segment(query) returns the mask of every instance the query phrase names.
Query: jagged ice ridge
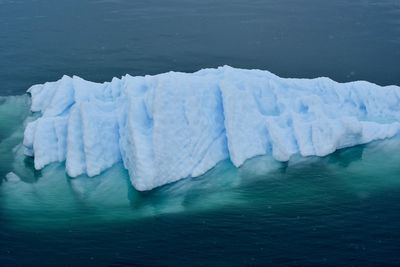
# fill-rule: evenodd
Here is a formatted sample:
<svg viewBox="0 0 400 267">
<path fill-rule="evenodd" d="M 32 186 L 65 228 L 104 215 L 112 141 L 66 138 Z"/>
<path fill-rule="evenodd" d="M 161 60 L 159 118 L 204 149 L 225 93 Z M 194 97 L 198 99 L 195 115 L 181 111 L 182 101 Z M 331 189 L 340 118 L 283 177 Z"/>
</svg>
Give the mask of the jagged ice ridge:
<svg viewBox="0 0 400 267">
<path fill-rule="evenodd" d="M 247 159 L 260 155 L 270 155 L 278 161 L 288 161 L 292 155 L 311 156 L 325 156 L 338 149 L 392 137 L 398 134 L 400 129 L 400 86 L 383 87 L 363 81 L 338 83 L 328 78 L 306 79 L 291 79 L 281 78 L 267 71 L 237 69 L 227 66 L 214 69 L 204 69 L 194 73 L 170 72 L 152 76 L 124 76 L 120 79 L 114 77 L 111 82 L 95 83 L 76 77 L 63 76 L 59 81 L 32 86 L 28 91 L 32 98 L 31 111 L 40 112 L 41 116 L 27 125 L 24 134 L 25 155 L 34 156 L 35 169 L 40 169 L 53 162 L 65 162 L 66 170 L 71 177 L 82 175 L 95 176 L 122 160 L 129 173 L 133 186 L 139 190 L 148 190 L 184 178 L 202 175 L 224 159 L 230 159 L 235 166 L 240 167 Z"/>
</svg>

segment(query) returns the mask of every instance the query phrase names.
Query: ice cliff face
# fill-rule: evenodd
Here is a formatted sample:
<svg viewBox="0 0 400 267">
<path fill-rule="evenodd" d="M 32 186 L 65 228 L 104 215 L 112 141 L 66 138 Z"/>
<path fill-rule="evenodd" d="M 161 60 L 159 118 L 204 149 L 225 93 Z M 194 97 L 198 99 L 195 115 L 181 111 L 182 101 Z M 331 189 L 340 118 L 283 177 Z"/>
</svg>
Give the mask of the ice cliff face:
<svg viewBox="0 0 400 267">
<path fill-rule="evenodd" d="M 381 87 L 371 83 L 360 81 L 341 84 L 327 78 L 309 79 L 284 79 L 265 71 L 236 69 L 226 66 L 216 69 L 205 69 L 192 74 L 171 72 L 153 76 L 133 77 L 128 75 L 102 84 L 86 81 L 78 77 L 63 76 L 59 81 L 32 86 L 28 91 L 32 97 L 31 111 L 40 112 L 41 116 L 27 125 L 24 135 L 24 144 L 27 156 L 34 156 L 35 169 L 40 169 L 50 163 L 65 161 L 67 173 L 73 177 L 83 174 L 94 176 L 122 160 L 130 175 L 132 183 L 137 190 L 148 190 L 187 177 L 199 176 L 212 168 L 220 161 L 229 158 L 237 168 L 247 159 L 260 155 L 270 155 L 279 161 L 288 161 L 293 154 L 324 156 L 338 149 L 392 137 L 400 132 L 400 87 L 394 86 Z"/>
</svg>

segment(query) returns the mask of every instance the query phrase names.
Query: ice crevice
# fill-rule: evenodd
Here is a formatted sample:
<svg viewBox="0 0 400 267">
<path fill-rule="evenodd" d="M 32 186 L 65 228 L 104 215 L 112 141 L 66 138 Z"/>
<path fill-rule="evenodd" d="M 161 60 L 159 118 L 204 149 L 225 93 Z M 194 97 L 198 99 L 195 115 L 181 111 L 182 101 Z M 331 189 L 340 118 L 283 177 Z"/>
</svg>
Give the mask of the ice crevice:
<svg viewBox="0 0 400 267">
<path fill-rule="evenodd" d="M 363 81 L 338 83 L 328 78 L 304 79 L 281 78 L 267 71 L 238 69 L 225 66 L 214 69 L 204 69 L 194 73 L 170 72 L 152 76 L 124 76 L 105 83 L 94 83 L 75 76 L 63 76 L 60 80 L 33 86 L 27 90 L 31 96 L 31 111 L 40 115 L 26 126 L 23 143 L 26 155 L 34 157 L 35 168 L 40 169 L 53 162 L 65 162 L 66 172 L 73 177 L 81 175 L 96 176 L 121 160 L 129 173 L 132 184 L 137 190 L 148 190 L 184 178 L 202 175 L 222 160 L 229 159 L 239 168 L 246 160 L 259 155 L 269 155 L 279 161 L 288 161 L 295 153 L 304 156 L 325 156 L 338 149 L 396 136 L 400 130 L 400 86 L 381 86 Z"/>
</svg>

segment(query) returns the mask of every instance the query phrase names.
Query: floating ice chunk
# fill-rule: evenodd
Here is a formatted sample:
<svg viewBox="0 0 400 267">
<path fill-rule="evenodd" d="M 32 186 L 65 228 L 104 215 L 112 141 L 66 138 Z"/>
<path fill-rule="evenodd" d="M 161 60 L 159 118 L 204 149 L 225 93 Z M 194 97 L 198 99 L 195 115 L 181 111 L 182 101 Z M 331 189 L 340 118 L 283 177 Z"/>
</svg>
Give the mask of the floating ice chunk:
<svg viewBox="0 0 400 267">
<path fill-rule="evenodd" d="M 41 112 L 41 117 L 27 125 L 24 135 L 25 155 L 34 156 L 35 168 L 39 169 L 52 162 L 65 161 L 67 173 L 73 177 L 83 174 L 91 176 L 97 175 L 121 160 L 128 171 L 133 185 L 139 190 L 148 190 L 184 178 L 202 175 L 221 161 L 229 158 L 237 168 L 248 159 L 261 155 L 267 155 L 278 161 L 288 161 L 293 155 L 310 156 L 325 156 L 341 148 L 367 143 L 376 140 L 390 138 L 398 134 L 400 129 L 400 88 L 396 86 L 383 87 L 363 81 L 340 84 L 327 78 L 307 79 L 284 79 L 266 71 L 236 69 L 227 66 L 216 69 L 205 69 L 192 74 L 171 72 L 153 76 L 133 77 L 128 75 L 105 83 L 93 83 L 77 77 L 64 76 L 58 81 L 33 86 L 28 90 L 32 97 L 31 111 Z"/>
<path fill-rule="evenodd" d="M 6 177 L 7 182 L 16 183 L 20 181 L 21 181 L 20 177 L 14 173 L 12 172 L 8 172 L 10 173 L 7 173 L 5 177 Z"/>
<path fill-rule="evenodd" d="M 224 121 L 221 98 L 219 88 L 214 78 L 205 76 L 199 77 L 188 74 L 177 73 L 173 75 L 160 75 L 153 80 L 133 78 L 126 81 L 125 96 L 127 102 L 126 123 L 123 127 L 121 138 L 121 147 L 123 151 L 124 161 L 131 175 L 132 182 L 139 190 L 145 190 L 186 177 L 203 173 L 228 156 L 227 149 L 223 150 L 226 139 L 224 133 Z M 197 166 L 208 166 L 205 170 Z"/>
<path fill-rule="evenodd" d="M 119 147 L 119 142 L 118 125 L 115 110 L 115 103 L 111 102 L 92 101 L 90 102 L 84 102 L 81 104 L 82 126 L 82 135 L 86 165 L 86 173 L 90 176 L 98 175 L 99 174 L 106 169 L 110 167 L 121 159 Z"/>
<path fill-rule="evenodd" d="M 65 159 L 65 145 L 67 121 L 67 117 L 41 117 L 37 121 L 30 123 L 26 129 L 25 134 L 26 137 L 23 144 L 28 147 L 29 154 L 33 149 L 35 169 L 41 169 L 46 165 L 53 162 L 62 161 Z M 32 149 L 30 146 L 33 140 Z"/>
<path fill-rule="evenodd" d="M 82 125 L 81 108 L 81 104 L 78 104 L 73 107 L 71 111 L 68 119 L 67 140 L 66 165 L 67 172 L 71 177 L 75 177 L 80 175 L 86 173 L 86 159 L 84 151 L 83 136 Z M 93 137 L 96 138 L 96 136 Z"/>
<path fill-rule="evenodd" d="M 42 112 L 44 117 L 56 116 L 60 115 L 65 112 L 73 105 L 74 101 L 74 87 L 72 83 L 72 79 L 67 76 L 63 76 L 56 84 L 52 89 L 49 89 L 54 91 L 48 105 L 46 107 Z"/>
</svg>

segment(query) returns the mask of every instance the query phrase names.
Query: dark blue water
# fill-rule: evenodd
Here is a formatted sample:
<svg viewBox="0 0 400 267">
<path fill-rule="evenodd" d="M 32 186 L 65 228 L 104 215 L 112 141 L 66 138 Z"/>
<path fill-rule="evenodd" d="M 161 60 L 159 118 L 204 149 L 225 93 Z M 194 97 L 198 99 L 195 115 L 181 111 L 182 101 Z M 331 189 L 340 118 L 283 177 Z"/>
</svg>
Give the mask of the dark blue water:
<svg viewBox="0 0 400 267">
<path fill-rule="evenodd" d="M 75 74 L 90 80 L 103 81 L 128 73 L 133 75 L 161 73 L 172 70 L 193 71 L 206 67 L 214 67 L 226 64 L 236 67 L 266 69 L 284 77 L 309 77 L 328 76 L 339 81 L 361 79 L 382 84 L 400 84 L 400 2 L 396 0 L 335 0 L 331 1 L 309 0 L 165 0 L 62 0 L 58 1 L 42 0 L 0 0 L 0 93 L 4 95 L 20 94 L 32 84 L 58 79 L 64 74 Z"/>
<path fill-rule="evenodd" d="M 52 1 L 48 0 L 0 0 L 0 95 L 7 96 L 0 99 L 0 266 L 285 266 L 399 266 L 400 260 L 400 138 L 338 151 L 325 158 L 292 159 L 288 164 L 279 164 L 263 157 L 248 161 L 241 169 L 235 169 L 229 161 L 223 162 L 204 176 L 185 180 L 145 193 L 136 192 L 130 185 L 126 171 L 119 165 L 94 178 L 81 177 L 73 179 L 66 177 L 63 164 L 54 164 L 35 172 L 31 159 L 23 157 L 21 147 L 24 124 L 29 112 L 29 98 L 21 95 L 30 85 L 58 79 L 64 74 L 76 74 L 93 81 L 103 81 L 128 73 L 133 75 L 152 74 L 173 70 L 190 71 L 227 64 L 237 67 L 266 69 L 285 77 L 309 77 L 328 76 L 339 81 L 363 79 L 383 85 L 400 83 L 400 2 L 396 0 L 317 1 L 313 0 L 252 1 L 248 0 L 161 1 L 87 0 Z"/>
</svg>

